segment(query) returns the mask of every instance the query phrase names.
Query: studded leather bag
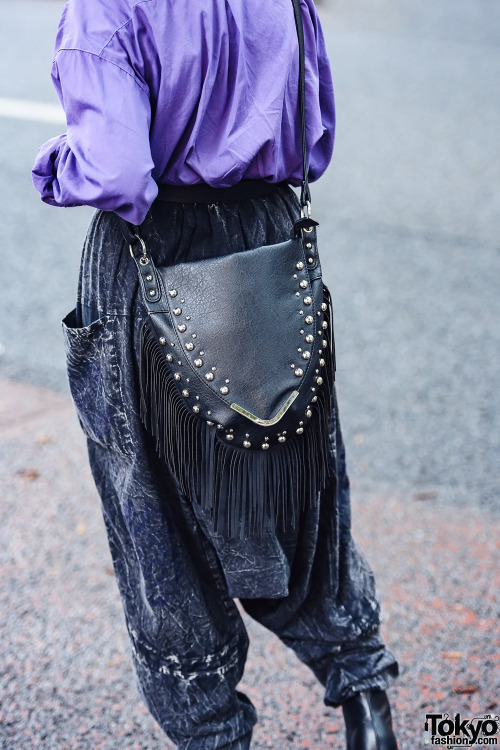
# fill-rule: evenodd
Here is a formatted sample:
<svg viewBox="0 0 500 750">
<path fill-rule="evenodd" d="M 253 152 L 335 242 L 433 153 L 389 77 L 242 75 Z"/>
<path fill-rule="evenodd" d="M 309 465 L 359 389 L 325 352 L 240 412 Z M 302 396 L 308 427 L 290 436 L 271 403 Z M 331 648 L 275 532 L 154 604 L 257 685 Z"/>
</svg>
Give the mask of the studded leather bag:
<svg viewBox="0 0 500 750">
<path fill-rule="evenodd" d="M 301 510 L 316 503 L 330 476 L 329 433 L 335 362 L 330 296 L 322 280 L 317 244 L 317 222 L 311 218 L 305 125 L 305 86 L 304 39 L 299 1 L 292 0 L 299 43 L 299 84 L 302 137 L 303 176 L 300 214 L 285 241 L 218 257 L 159 268 L 138 233 L 129 247 L 137 268 L 148 315 L 141 332 L 141 418 L 156 438 L 157 450 L 181 484 L 183 491 L 204 509 L 215 530 L 230 537 L 266 534 L 278 523 L 283 527 L 294 526 Z"/>
</svg>

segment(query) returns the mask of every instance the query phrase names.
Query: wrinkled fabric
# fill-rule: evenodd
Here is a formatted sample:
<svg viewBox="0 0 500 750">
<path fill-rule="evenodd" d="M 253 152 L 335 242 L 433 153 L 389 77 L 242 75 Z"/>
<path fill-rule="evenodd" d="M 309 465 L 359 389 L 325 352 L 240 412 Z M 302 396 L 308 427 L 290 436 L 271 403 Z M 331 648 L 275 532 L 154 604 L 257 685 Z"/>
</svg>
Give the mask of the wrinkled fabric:
<svg viewBox="0 0 500 750">
<path fill-rule="evenodd" d="M 91 223 L 83 253 L 77 308 L 64 321 L 70 387 L 81 423 L 87 436 L 91 468 L 101 499 L 105 524 L 128 629 L 139 689 L 151 713 L 173 742 L 184 750 L 248 749 L 256 712 L 247 697 L 236 689 L 243 674 L 249 639 L 233 598 L 239 598 L 247 613 L 274 633 L 306 663 L 325 687 L 325 703 L 336 706 L 359 690 L 375 687 L 386 688 L 398 674 L 398 664 L 379 634 L 380 608 L 373 573 L 351 535 L 350 499 L 343 444 L 336 405 L 331 416 L 331 456 L 334 479 L 321 494 L 318 506 L 302 511 L 296 528 L 281 529 L 261 539 L 226 539 L 215 533 L 197 505 L 181 492 L 178 484 L 155 450 L 154 440 L 144 428 L 139 417 L 138 352 L 140 329 L 146 315 L 140 293 L 137 272 L 113 213 L 98 212 Z M 230 204 L 188 205 L 156 202 L 140 233 L 158 265 L 188 261 L 282 241 L 287 237 L 299 203 L 290 188 L 282 187 L 268 197 Z"/>
<path fill-rule="evenodd" d="M 275 183 L 285 180 L 298 186 L 302 177 L 300 120 L 298 108 L 298 43 L 291 0 L 209 0 L 190 0 L 188 9 L 182 2 L 116 0 L 112 4 L 103 0 L 69 1 L 64 9 L 57 37 L 51 77 L 67 117 L 67 133 L 52 139 L 40 147 L 33 171 L 33 181 L 44 202 L 58 206 L 88 205 L 115 212 L 135 225 L 141 223 L 158 192 L 157 183 L 186 185 L 203 182 L 215 187 L 228 187 L 244 179 L 262 179 Z M 323 174 L 332 156 L 335 118 L 332 82 L 324 38 L 313 0 L 301 0 L 305 40 L 307 132 L 310 181 Z"/>
</svg>

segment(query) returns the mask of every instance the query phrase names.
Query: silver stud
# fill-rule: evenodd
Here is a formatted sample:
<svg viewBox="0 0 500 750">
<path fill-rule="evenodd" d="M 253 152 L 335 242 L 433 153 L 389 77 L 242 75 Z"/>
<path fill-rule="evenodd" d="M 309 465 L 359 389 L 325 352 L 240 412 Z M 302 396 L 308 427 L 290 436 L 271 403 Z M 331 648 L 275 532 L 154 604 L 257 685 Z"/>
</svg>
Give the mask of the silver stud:
<svg viewBox="0 0 500 750">
<path fill-rule="evenodd" d="M 300 297 L 300 293 L 298 292 L 296 292 L 295 296 L 298 297 Z"/>
<path fill-rule="evenodd" d="M 311 391 L 314 392 L 316 391 L 316 388 L 315 387 L 311 387 Z"/>
<path fill-rule="evenodd" d="M 302 348 L 299 347 L 297 350 L 299 353 L 302 352 Z"/>
<path fill-rule="evenodd" d="M 307 249 L 311 249 L 312 247 L 312 243 L 307 243 L 306 246 Z"/>
<path fill-rule="evenodd" d="M 181 366 L 182 366 L 182 361 L 178 361 L 178 365 Z"/>
<path fill-rule="evenodd" d="M 179 326 L 178 324 L 178 329 L 181 333 L 185 332 L 187 327 L 186 326 L 185 324 L 180 324 Z"/>
<path fill-rule="evenodd" d="M 173 289 L 169 291 L 169 293 L 170 297 L 175 298 L 177 295 L 177 291 L 174 289 Z"/>
<path fill-rule="evenodd" d="M 221 430 L 224 429 L 223 425 L 221 424 L 217 424 L 217 429 Z"/>
<path fill-rule="evenodd" d="M 194 348 L 194 344 L 192 342 L 188 342 L 185 346 L 185 347 L 188 351 L 192 351 Z"/>
<path fill-rule="evenodd" d="M 189 396 L 189 391 L 186 389 L 185 388 L 182 392 L 182 395 L 186 398 L 190 397 Z"/>
<path fill-rule="evenodd" d="M 212 426 L 214 426 L 214 422 L 209 420 L 207 420 L 207 425 Z"/>
<path fill-rule="evenodd" d="M 153 280 L 153 276 L 150 274 L 149 273 L 146 277 L 146 281 L 151 282 Z"/>
<path fill-rule="evenodd" d="M 173 313 L 176 317 L 177 316 L 181 315 L 182 311 L 181 308 L 175 308 L 173 309 Z"/>
<path fill-rule="evenodd" d="M 167 354 L 166 357 L 166 358 L 168 362 L 172 362 L 173 360 L 173 356 L 171 354 Z"/>
<path fill-rule="evenodd" d="M 305 289 L 307 288 L 308 284 L 309 283 L 305 280 L 302 280 L 299 284 L 300 288 Z"/>
<path fill-rule="evenodd" d="M 310 305 L 312 304 L 312 298 L 308 296 L 306 297 L 305 297 L 303 301 L 305 305 L 309 306 Z"/>
<path fill-rule="evenodd" d="M 207 415 L 210 416 L 211 415 L 211 411 L 209 411 L 211 410 L 207 411 Z"/>
<path fill-rule="evenodd" d="M 304 267 L 304 263 L 301 261 L 300 261 L 296 264 L 296 268 L 299 270 L 302 270 Z"/>
<path fill-rule="evenodd" d="M 230 381 L 227 377 L 227 379 L 225 379 L 225 383 L 228 384 L 230 383 Z"/>
<path fill-rule="evenodd" d="M 220 393 L 223 395 L 227 395 L 229 391 L 229 390 L 227 386 L 222 386 L 220 389 Z"/>
<path fill-rule="evenodd" d="M 183 298 L 181 298 L 181 303 L 184 304 L 185 303 L 185 299 Z"/>
<path fill-rule="evenodd" d="M 203 350 L 200 350 L 200 354 L 202 357 L 205 353 Z"/>
<path fill-rule="evenodd" d="M 198 396 L 195 396 L 195 398 L 198 402 L 200 400 L 200 396 L 196 395 Z"/>
<path fill-rule="evenodd" d="M 307 409 L 306 412 L 306 416 L 307 418 L 311 418 L 312 416 L 312 411 L 309 409 Z"/>
<path fill-rule="evenodd" d="M 155 296 L 156 292 L 156 290 L 152 289 L 149 291 L 149 295 L 151 296 Z"/>
<path fill-rule="evenodd" d="M 278 442 L 280 443 L 284 443 L 286 441 L 286 437 L 282 436 L 279 436 L 278 438 Z"/>
<path fill-rule="evenodd" d="M 322 344 L 323 348 L 326 348 L 327 346 L 327 341 L 324 339 L 323 338 Z"/>
<path fill-rule="evenodd" d="M 165 345 L 166 344 L 166 340 L 165 337 L 160 337 L 159 339 L 159 343 L 162 345 Z"/>
<path fill-rule="evenodd" d="M 297 274 L 293 274 L 293 278 L 296 279 L 298 278 Z"/>
<path fill-rule="evenodd" d="M 186 382 L 189 383 L 190 381 L 190 379 L 188 378 L 186 378 Z"/>
<path fill-rule="evenodd" d="M 266 450 L 270 447 L 268 443 L 263 443 L 261 447 L 263 449 L 261 450 Z"/>
<path fill-rule="evenodd" d="M 318 397 L 317 396 L 316 394 L 311 400 L 313 403 L 317 402 Z"/>
<path fill-rule="evenodd" d="M 314 340 L 314 336 L 312 334 L 308 334 L 305 339 L 306 342 L 309 343 L 313 343 Z"/>
<path fill-rule="evenodd" d="M 302 421 L 300 421 L 299 424 L 299 426 L 303 426 L 304 422 Z"/>
<path fill-rule="evenodd" d="M 305 319 L 306 324 L 310 325 L 313 324 L 314 320 L 312 316 L 307 316 Z"/>
<path fill-rule="evenodd" d="M 188 322 L 191 318 L 191 316 L 187 315 L 186 314 L 185 318 Z"/>
<path fill-rule="evenodd" d="M 310 265 L 314 263 L 314 259 L 311 257 L 310 256 L 307 260 L 307 263 Z"/>
<path fill-rule="evenodd" d="M 296 368 L 298 369 L 295 369 L 294 373 L 296 377 L 302 377 L 303 375 L 303 370 L 300 368 Z"/>
<path fill-rule="evenodd" d="M 327 321 L 323 321 L 322 324 L 322 329 L 325 330 L 328 328 L 328 324 Z"/>
<path fill-rule="evenodd" d="M 199 368 L 200 367 L 203 365 L 203 360 L 201 359 L 195 359 L 194 361 L 194 365 Z"/>
<path fill-rule="evenodd" d="M 234 435 L 230 433 L 228 434 L 226 434 L 226 438 L 228 441 L 232 441 L 234 439 Z"/>
<path fill-rule="evenodd" d="M 321 313 L 319 310 L 317 313 L 318 318 L 319 317 L 321 317 Z"/>
<path fill-rule="evenodd" d="M 200 412 L 200 408 L 197 404 L 193 406 L 193 411 L 194 413 L 198 413 Z"/>
<path fill-rule="evenodd" d="M 247 440 L 244 440 L 243 443 L 243 447 L 248 448 L 252 447 L 251 446 L 251 442 Z"/>
<path fill-rule="evenodd" d="M 215 372 L 216 371 L 216 367 L 214 366 L 210 369 Z"/>
<path fill-rule="evenodd" d="M 175 373 L 173 377 L 174 377 L 174 380 L 179 381 L 181 380 L 181 376 L 180 373 Z"/>
<path fill-rule="evenodd" d="M 302 354 L 302 358 L 305 360 L 309 360 L 311 355 L 309 351 L 304 351 Z"/>
<path fill-rule="evenodd" d="M 305 430 L 301 427 L 299 427 L 298 429 L 297 427 L 296 433 L 298 434 L 302 434 L 304 431 Z"/>
<path fill-rule="evenodd" d="M 321 309 L 324 313 L 327 309 L 327 305 L 324 301 L 321 305 Z"/>
<path fill-rule="evenodd" d="M 196 339 L 197 338 L 197 334 L 195 333 L 193 333 L 192 336 L 193 339 Z"/>
<path fill-rule="evenodd" d="M 207 381 L 213 381 L 214 377 L 214 376 L 212 372 L 209 372 L 205 374 L 205 377 Z"/>
<path fill-rule="evenodd" d="M 316 383 L 319 385 L 322 385 L 323 384 L 323 380 L 322 377 L 317 377 L 316 379 Z"/>
<path fill-rule="evenodd" d="M 298 332 L 302 335 L 304 334 L 304 330 L 302 329 Z"/>
<path fill-rule="evenodd" d="M 319 361 L 319 363 L 321 367 L 325 366 L 325 361 L 322 357 Z"/>
</svg>

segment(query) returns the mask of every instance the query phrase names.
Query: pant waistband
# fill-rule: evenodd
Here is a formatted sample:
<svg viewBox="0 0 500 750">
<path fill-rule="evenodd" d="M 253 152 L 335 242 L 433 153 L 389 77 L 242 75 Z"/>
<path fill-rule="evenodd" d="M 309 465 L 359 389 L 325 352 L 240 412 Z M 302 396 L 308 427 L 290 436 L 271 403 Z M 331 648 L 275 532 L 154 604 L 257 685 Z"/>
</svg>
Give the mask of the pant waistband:
<svg viewBox="0 0 500 750">
<path fill-rule="evenodd" d="M 159 192 L 156 200 L 171 202 L 188 203 L 210 203 L 238 201 L 266 196 L 287 185 L 286 181 L 278 183 L 271 183 L 264 180 L 244 180 L 230 187 L 216 188 L 204 183 L 180 186 L 163 184 L 158 184 Z"/>
</svg>

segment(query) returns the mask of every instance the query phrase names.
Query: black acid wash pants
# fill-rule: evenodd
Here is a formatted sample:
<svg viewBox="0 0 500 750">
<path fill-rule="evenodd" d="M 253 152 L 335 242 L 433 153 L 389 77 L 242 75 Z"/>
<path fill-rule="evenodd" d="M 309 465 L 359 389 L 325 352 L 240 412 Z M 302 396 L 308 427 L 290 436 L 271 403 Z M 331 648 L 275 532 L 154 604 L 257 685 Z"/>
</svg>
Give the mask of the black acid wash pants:
<svg viewBox="0 0 500 750">
<path fill-rule="evenodd" d="M 139 689 L 151 713 L 174 743 L 183 750 L 247 750 L 257 713 L 248 698 L 236 689 L 243 673 L 248 644 L 247 634 L 234 600 L 238 598 L 248 614 L 280 637 L 313 672 L 325 688 L 325 703 L 335 707 L 357 691 L 371 687 L 386 688 L 398 674 L 398 664 L 379 634 L 380 609 L 372 571 L 350 533 L 350 501 L 341 434 L 336 409 L 331 418 L 331 456 L 335 479 L 322 493 L 317 507 L 302 512 L 297 527 L 260 538 L 227 539 L 211 530 L 209 521 L 182 491 L 163 461 L 156 456 L 154 440 L 143 427 L 139 414 L 138 359 L 140 329 L 145 316 L 136 269 L 114 213 L 98 211 L 93 218 L 84 247 L 76 309 L 63 322 L 70 387 L 81 424 L 87 437 L 91 468 L 98 490 L 128 630 Z M 155 202 L 140 232 L 159 265 L 233 252 L 285 240 L 297 213 L 297 201 L 292 189 L 282 186 L 269 196 L 234 203 L 188 204 Z"/>
</svg>

